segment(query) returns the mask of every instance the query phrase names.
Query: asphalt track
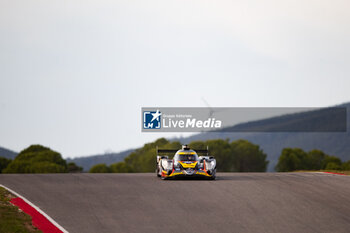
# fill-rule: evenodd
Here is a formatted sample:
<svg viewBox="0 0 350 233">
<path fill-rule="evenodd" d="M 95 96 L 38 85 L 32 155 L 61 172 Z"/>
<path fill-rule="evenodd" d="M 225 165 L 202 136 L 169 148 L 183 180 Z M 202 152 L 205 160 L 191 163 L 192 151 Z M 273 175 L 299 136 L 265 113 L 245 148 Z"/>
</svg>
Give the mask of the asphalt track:
<svg viewBox="0 0 350 233">
<path fill-rule="evenodd" d="M 267 232 L 285 233 L 294 232 L 322 232 L 350 232 L 350 176 L 345 176 L 317 173 L 219 173 L 216 181 L 185 180 L 167 181 L 160 180 L 153 174 L 80 174 L 0 175 L 0 183 L 12 189 L 25 197 L 40 208 L 71 233 L 134 232 L 254 232 Z"/>
</svg>

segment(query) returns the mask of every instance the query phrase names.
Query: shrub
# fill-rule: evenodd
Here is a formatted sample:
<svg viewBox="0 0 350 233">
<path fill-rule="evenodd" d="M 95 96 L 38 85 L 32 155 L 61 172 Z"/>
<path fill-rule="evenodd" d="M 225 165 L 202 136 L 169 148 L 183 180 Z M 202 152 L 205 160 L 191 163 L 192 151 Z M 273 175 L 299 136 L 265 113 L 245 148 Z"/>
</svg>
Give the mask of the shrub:
<svg viewBox="0 0 350 233">
<path fill-rule="evenodd" d="M 111 171 L 111 169 L 105 164 L 98 164 L 94 165 L 94 166 L 90 168 L 89 172 L 92 173 L 110 173 Z"/>
<path fill-rule="evenodd" d="M 32 145 L 27 148 L 21 151 L 11 163 L 9 163 L 7 167 L 3 171 L 3 173 L 58 173 L 67 172 L 67 165 L 65 160 L 61 156 L 58 152 L 54 151 L 49 148 L 39 145 Z"/>
</svg>

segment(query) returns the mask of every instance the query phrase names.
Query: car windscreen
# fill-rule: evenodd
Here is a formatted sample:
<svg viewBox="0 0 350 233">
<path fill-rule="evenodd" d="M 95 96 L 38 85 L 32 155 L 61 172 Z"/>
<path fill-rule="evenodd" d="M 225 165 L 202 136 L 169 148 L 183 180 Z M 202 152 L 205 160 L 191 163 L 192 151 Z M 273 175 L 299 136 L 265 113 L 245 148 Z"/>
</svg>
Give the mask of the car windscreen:
<svg viewBox="0 0 350 233">
<path fill-rule="evenodd" d="M 180 154 L 182 155 L 178 155 L 178 160 L 181 161 L 197 161 L 198 156 L 195 154 Z"/>
</svg>

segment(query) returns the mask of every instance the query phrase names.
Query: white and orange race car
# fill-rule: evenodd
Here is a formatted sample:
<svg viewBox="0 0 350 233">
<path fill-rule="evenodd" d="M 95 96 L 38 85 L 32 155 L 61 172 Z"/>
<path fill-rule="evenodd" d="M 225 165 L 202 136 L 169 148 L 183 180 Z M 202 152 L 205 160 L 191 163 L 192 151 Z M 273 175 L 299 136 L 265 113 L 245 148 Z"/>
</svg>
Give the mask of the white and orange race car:
<svg viewBox="0 0 350 233">
<path fill-rule="evenodd" d="M 216 161 L 213 156 L 209 156 L 208 150 L 194 150 L 190 149 L 187 145 L 183 145 L 181 150 L 157 149 L 157 166 L 156 170 L 157 176 L 163 179 L 178 178 L 203 178 L 215 180 L 216 176 Z M 169 159 L 169 156 L 165 154 L 172 154 L 175 153 L 172 159 Z M 198 154 L 206 154 L 206 156 L 198 156 Z"/>
</svg>

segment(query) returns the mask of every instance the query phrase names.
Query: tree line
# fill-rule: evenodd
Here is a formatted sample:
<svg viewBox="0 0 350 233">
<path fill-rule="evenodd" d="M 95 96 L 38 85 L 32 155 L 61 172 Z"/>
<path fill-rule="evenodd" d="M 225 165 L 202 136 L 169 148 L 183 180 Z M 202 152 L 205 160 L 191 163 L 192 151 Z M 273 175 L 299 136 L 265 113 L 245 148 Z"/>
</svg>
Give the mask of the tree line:
<svg viewBox="0 0 350 233">
<path fill-rule="evenodd" d="M 342 162 L 340 158 L 333 156 L 325 154 L 322 150 L 313 150 L 306 152 L 299 148 L 286 148 L 282 150 L 282 151 L 277 164 L 275 170 L 279 172 L 287 172 L 301 170 L 335 170 L 350 171 L 350 160 L 346 162 Z"/>
<path fill-rule="evenodd" d="M 197 149 L 205 149 L 209 146 L 209 154 L 216 157 L 217 163 L 217 168 L 218 172 L 266 172 L 268 161 L 266 160 L 267 156 L 259 146 L 251 143 L 246 140 L 239 140 L 230 142 L 229 140 L 215 139 L 216 140 L 198 141 L 194 141 L 189 144 L 190 148 Z M 145 144 L 144 146 L 134 151 L 121 162 L 115 163 L 108 166 L 105 164 L 97 164 L 90 169 L 90 173 L 109 172 L 117 173 L 140 172 L 154 172 L 156 168 L 156 147 L 163 149 L 181 149 L 181 143 L 177 141 L 169 141 L 163 137 L 154 142 Z M 169 155 L 170 159 L 174 155 Z"/>
<path fill-rule="evenodd" d="M 188 145 L 194 149 L 205 149 L 209 146 L 209 154 L 215 157 L 217 161 L 217 168 L 218 172 L 265 172 L 268 164 L 267 156 L 259 146 L 246 140 L 228 141 L 230 140 L 214 139 L 216 140 L 198 141 L 193 141 Z M 12 160 L 4 158 L 0 156 L 0 173 L 55 173 L 82 172 L 83 169 L 74 163 L 68 163 L 62 158 L 61 154 L 47 147 L 40 145 L 32 145 L 23 150 Z M 342 162 L 338 157 L 327 154 L 320 150 L 313 150 L 306 152 L 299 148 L 286 148 L 282 150 L 275 168 L 276 172 L 288 172 L 300 170 L 335 170 L 350 171 L 350 160 L 346 162 Z M 161 138 L 151 143 L 148 143 L 128 155 L 123 161 L 109 165 L 103 164 L 97 164 L 88 171 L 94 173 L 120 173 L 143 172 L 154 172 L 156 168 L 156 148 L 167 149 L 177 149 L 181 148 L 181 143 L 177 141 L 170 141 L 164 138 Z M 168 157 L 172 158 L 173 154 Z"/>
<path fill-rule="evenodd" d="M 48 148 L 41 145 L 32 145 L 27 148 L 23 150 L 12 160 L 0 157 L 0 173 L 58 173 L 77 172 L 81 172 L 83 169 L 74 163 L 68 163 L 62 158 L 61 154 Z"/>
</svg>

